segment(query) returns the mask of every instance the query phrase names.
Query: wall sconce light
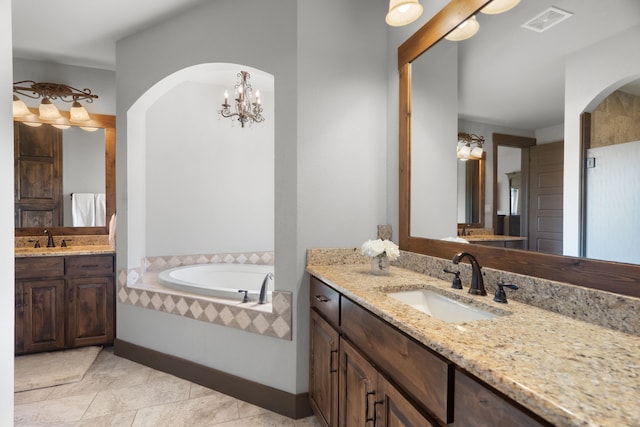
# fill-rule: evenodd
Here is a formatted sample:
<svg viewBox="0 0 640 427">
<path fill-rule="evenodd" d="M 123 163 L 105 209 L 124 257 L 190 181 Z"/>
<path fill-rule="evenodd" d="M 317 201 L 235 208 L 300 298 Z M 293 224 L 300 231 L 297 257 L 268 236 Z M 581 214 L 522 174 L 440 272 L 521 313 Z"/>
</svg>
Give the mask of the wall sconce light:
<svg viewBox="0 0 640 427">
<path fill-rule="evenodd" d="M 41 82 L 37 82 L 28 80 L 13 83 L 13 117 L 26 117 L 32 114 L 26 105 L 16 94 L 28 97 L 34 99 L 38 99 L 42 98 L 39 108 L 39 118 L 48 121 L 58 121 L 63 118 L 58 109 L 50 100 L 58 99 L 64 102 L 73 102 L 70 112 L 70 122 L 84 123 L 91 120 L 88 111 L 78 102 L 81 100 L 91 103 L 99 97 L 91 93 L 91 89 L 86 89 L 80 90 L 67 85 L 55 83 Z M 57 123 L 56 127 L 64 129 L 70 126 L 66 123 Z"/>
<path fill-rule="evenodd" d="M 263 109 L 261 105 L 259 90 L 256 91 L 256 98 L 253 102 L 252 86 L 247 82 L 250 78 L 250 74 L 244 70 L 237 74 L 240 80 L 235 86 L 235 112 L 231 112 L 230 108 L 231 106 L 228 101 L 229 93 L 225 90 L 224 97 L 224 102 L 222 105 L 223 109 L 218 111 L 221 116 L 227 118 L 236 117 L 241 124 L 243 128 L 247 122 L 252 122 L 259 123 L 265 120 L 262 115 Z"/>
<path fill-rule="evenodd" d="M 445 36 L 445 39 L 452 41 L 461 41 L 470 38 L 475 35 L 478 31 L 480 26 L 476 19 L 475 14 L 460 24 L 453 30 Z"/>
<path fill-rule="evenodd" d="M 463 161 L 472 160 L 478 160 L 483 158 L 484 152 L 483 145 L 485 141 L 484 137 L 459 131 L 458 135 L 457 154 L 457 158 Z"/>
<path fill-rule="evenodd" d="M 386 23 L 391 26 L 402 26 L 410 24 L 419 18 L 423 12 L 423 7 L 419 2 L 419 0 L 390 0 L 388 12 L 385 19 Z"/>
</svg>

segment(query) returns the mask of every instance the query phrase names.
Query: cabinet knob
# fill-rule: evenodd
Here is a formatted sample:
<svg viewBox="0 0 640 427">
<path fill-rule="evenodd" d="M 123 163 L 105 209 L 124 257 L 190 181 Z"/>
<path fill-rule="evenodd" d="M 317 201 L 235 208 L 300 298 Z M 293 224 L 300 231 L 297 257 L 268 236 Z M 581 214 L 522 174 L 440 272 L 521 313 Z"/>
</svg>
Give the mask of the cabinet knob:
<svg viewBox="0 0 640 427">
<path fill-rule="evenodd" d="M 318 302 L 322 302 L 324 303 L 330 301 L 330 299 L 323 295 L 316 295 L 315 298 Z"/>
</svg>

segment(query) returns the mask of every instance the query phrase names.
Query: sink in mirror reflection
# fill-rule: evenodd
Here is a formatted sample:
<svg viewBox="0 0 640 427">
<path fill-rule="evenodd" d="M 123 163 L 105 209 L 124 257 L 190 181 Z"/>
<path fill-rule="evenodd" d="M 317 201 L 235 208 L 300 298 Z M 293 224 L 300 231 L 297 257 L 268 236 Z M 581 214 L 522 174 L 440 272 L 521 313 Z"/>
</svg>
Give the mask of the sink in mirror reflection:
<svg viewBox="0 0 640 427">
<path fill-rule="evenodd" d="M 458 301 L 431 290 L 425 289 L 417 289 L 404 291 L 387 293 L 388 296 L 440 320 L 457 323 L 479 320 L 493 319 L 501 315 Z"/>
</svg>

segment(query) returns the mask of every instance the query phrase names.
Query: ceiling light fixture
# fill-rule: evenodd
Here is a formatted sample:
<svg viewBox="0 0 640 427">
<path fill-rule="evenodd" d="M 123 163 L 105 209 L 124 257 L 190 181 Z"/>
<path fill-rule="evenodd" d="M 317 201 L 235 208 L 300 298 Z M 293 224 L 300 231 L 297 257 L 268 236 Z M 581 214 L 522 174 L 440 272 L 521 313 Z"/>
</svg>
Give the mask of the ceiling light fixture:
<svg viewBox="0 0 640 427">
<path fill-rule="evenodd" d="M 246 71 L 242 71 L 236 75 L 240 80 L 235 86 L 235 112 L 231 112 L 230 108 L 231 106 L 228 101 L 229 93 L 225 90 L 224 97 L 224 102 L 222 105 L 223 109 L 218 111 L 221 116 L 227 118 L 237 117 L 238 120 L 243 128 L 248 121 L 251 125 L 252 122 L 258 123 L 265 120 L 262 114 L 263 110 L 261 103 L 259 90 L 256 91 L 255 101 L 253 101 L 253 92 L 251 84 L 247 82 L 250 78 L 250 74 Z"/>
<path fill-rule="evenodd" d="M 520 0 L 494 0 L 479 11 L 485 14 L 500 14 L 506 12 L 514 7 L 519 4 Z"/>
<path fill-rule="evenodd" d="M 86 89 L 80 90 L 67 85 L 55 83 L 41 82 L 37 82 L 30 80 L 27 80 L 13 83 L 14 100 L 13 107 L 14 117 L 24 117 L 30 115 L 31 113 L 26 105 L 16 94 L 28 97 L 34 99 L 38 99 L 42 98 L 39 108 L 40 119 L 51 121 L 63 118 L 58 109 L 51 101 L 58 99 L 64 102 L 73 102 L 70 114 L 70 121 L 81 123 L 90 121 L 91 119 L 85 108 L 81 105 L 79 101 L 85 101 L 89 104 L 99 97 L 91 93 L 91 89 Z M 58 123 L 58 126 L 64 126 L 64 123 Z"/>
<path fill-rule="evenodd" d="M 451 41 L 461 41 L 467 39 L 471 37 L 477 33 L 480 27 L 475 16 L 475 14 L 462 23 L 449 33 L 444 38 Z"/>
<path fill-rule="evenodd" d="M 483 158 L 484 154 L 483 144 L 485 143 L 484 137 L 459 131 L 458 135 L 457 154 L 457 158 L 463 161 L 472 160 L 478 160 Z"/>
<path fill-rule="evenodd" d="M 390 0 L 389 5 L 389 10 L 385 19 L 386 23 L 391 26 L 402 26 L 407 25 L 417 20 L 423 14 L 423 7 L 419 2 L 419 0 Z"/>
</svg>

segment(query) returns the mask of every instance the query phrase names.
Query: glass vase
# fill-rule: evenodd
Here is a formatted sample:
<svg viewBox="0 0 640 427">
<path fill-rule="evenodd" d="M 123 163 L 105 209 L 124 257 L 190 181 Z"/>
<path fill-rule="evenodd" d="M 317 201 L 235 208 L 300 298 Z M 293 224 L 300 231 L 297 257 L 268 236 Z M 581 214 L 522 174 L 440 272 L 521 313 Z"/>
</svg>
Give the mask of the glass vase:
<svg viewBox="0 0 640 427">
<path fill-rule="evenodd" d="M 372 258 L 371 265 L 371 273 L 375 275 L 385 275 L 389 274 L 390 261 L 388 256 L 384 255 L 380 255 L 382 256 L 377 256 Z"/>
</svg>

